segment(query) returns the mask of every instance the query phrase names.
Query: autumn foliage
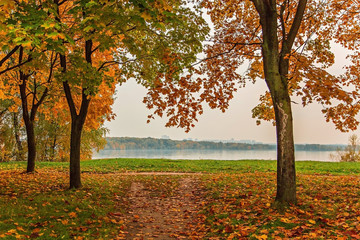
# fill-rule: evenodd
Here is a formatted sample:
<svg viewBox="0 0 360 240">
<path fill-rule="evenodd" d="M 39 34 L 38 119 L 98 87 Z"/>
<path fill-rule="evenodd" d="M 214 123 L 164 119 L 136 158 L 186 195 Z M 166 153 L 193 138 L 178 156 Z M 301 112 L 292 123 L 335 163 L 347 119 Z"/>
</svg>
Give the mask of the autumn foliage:
<svg viewBox="0 0 360 240">
<path fill-rule="evenodd" d="M 112 1 L 104 2 L 67 0 L 63 1 L 2 1 L 1 6 L 5 9 L 1 11 L 1 33 L 2 39 L 0 57 L 1 90 L 0 97 L 5 99 L 6 92 L 13 91 L 19 83 L 23 117 L 26 128 L 28 156 L 28 172 L 33 172 L 35 168 L 36 150 L 35 126 L 40 108 L 44 109 L 41 117 L 57 127 L 62 128 L 67 125 L 70 129 L 68 138 L 69 148 L 71 187 L 80 187 L 80 164 L 82 135 L 85 130 L 98 138 L 100 134 L 94 132 L 101 127 L 105 120 L 110 120 L 114 117 L 111 107 L 116 84 L 121 83 L 132 77 L 147 88 L 151 88 L 163 79 L 177 81 L 182 73 L 184 68 L 196 60 L 196 54 L 202 50 L 201 42 L 208 31 L 205 21 L 194 12 L 199 12 L 199 7 L 190 8 L 181 1 Z M 59 125 L 56 117 L 60 117 L 64 120 Z M 89 147 L 87 147 L 87 154 L 82 157 L 89 157 Z M 65 106 L 68 110 L 67 114 L 62 111 Z M 50 106 L 43 106 L 48 100 Z M 11 98 L 19 96 L 11 94 Z M 55 143 L 51 146 L 55 150 Z"/>
<path fill-rule="evenodd" d="M 180 81 L 174 83 L 167 81 L 157 84 L 145 99 L 149 108 L 155 108 L 154 114 L 169 116 L 168 126 L 186 127 L 187 132 L 197 120 L 197 115 L 203 112 L 202 104 L 225 111 L 237 90 L 250 82 L 264 80 L 269 90 L 260 97 L 260 104 L 253 109 L 253 115 L 259 125 L 261 120 L 273 121 L 276 128 L 278 160 L 277 202 L 296 203 L 296 183 L 292 107 L 292 100 L 295 96 L 305 106 L 313 102 L 317 102 L 322 105 L 326 120 L 334 122 L 336 128 L 345 131 L 356 129 L 359 122 L 356 118 L 359 111 L 358 104 L 358 59 L 359 53 L 358 33 L 359 1 L 328 1 L 296 0 L 292 1 L 230 0 L 203 0 L 201 5 L 210 17 L 215 32 L 207 40 L 204 52 L 206 56 L 197 63 L 190 66 L 188 75 L 182 77 Z M 334 63 L 335 56 L 331 48 L 333 42 L 339 43 L 344 47 L 354 51 L 351 55 L 352 63 L 348 66 L 345 74 L 332 73 L 328 70 Z M 244 68 L 245 63 L 249 68 Z"/>
</svg>

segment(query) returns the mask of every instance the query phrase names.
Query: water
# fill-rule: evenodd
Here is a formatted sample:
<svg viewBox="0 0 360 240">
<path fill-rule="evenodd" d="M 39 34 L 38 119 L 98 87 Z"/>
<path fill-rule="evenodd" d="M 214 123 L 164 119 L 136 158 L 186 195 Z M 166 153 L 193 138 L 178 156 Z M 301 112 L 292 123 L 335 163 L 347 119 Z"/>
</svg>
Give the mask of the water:
<svg viewBox="0 0 360 240">
<path fill-rule="evenodd" d="M 181 159 L 192 159 L 196 160 L 203 159 L 228 160 L 255 159 L 272 160 L 276 160 L 276 150 L 194 150 L 190 149 L 182 150 L 169 150 L 147 149 L 136 150 L 132 149 L 133 150 L 102 150 L 98 153 L 94 153 L 93 159 L 116 158 L 148 158 Z M 336 156 L 336 151 L 296 151 L 295 156 L 297 161 L 302 161 L 306 160 L 315 161 L 337 161 L 330 157 L 330 154 L 335 154 Z"/>
</svg>

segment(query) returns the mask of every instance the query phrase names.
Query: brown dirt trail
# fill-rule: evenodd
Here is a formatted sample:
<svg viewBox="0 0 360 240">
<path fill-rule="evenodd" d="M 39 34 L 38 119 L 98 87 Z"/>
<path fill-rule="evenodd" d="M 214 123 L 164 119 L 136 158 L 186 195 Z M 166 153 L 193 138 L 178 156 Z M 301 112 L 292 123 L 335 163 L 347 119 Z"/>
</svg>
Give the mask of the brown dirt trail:
<svg viewBox="0 0 360 240">
<path fill-rule="evenodd" d="M 136 181 L 132 183 L 128 197 L 130 205 L 128 213 L 124 220 L 126 227 L 125 239 L 137 240 L 148 239 L 148 240 L 155 239 L 163 240 L 170 239 L 202 239 L 202 233 L 196 230 L 196 223 L 198 207 L 201 201 L 202 190 L 198 185 L 198 181 L 196 176 L 185 175 L 178 179 L 178 187 L 174 190 L 170 196 L 157 192 L 153 192 L 153 190 L 145 187 L 142 182 Z"/>
</svg>

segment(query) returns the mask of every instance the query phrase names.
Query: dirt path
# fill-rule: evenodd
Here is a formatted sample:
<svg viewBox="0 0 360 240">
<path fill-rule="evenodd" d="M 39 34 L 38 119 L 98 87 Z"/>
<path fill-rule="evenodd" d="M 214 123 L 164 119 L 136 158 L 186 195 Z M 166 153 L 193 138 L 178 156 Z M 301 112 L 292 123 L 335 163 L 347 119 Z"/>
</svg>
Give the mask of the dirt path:
<svg viewBox="0 0 360 240">
<path fill-rule="evenodd" d="M 196 239 L 201 239 L 201 234 L 197 232 L 193 232 L 195 215 L 200 200 L 201 190 L 198 186 L 197 179 L 193 176 L 186 175 L 178 180 L 178 188 L 174 190 L 173 195 L 169 196 L 165 196 L 160 192 L 154 192 L 150 189 L 146 188 L 142 182 L 133 182 L 129 194 L 130 205 L 128 215 L 125 221 L 126 225 L 126 234 L 125 239 L 137 240 L 146 239 Z"/>
</svg>

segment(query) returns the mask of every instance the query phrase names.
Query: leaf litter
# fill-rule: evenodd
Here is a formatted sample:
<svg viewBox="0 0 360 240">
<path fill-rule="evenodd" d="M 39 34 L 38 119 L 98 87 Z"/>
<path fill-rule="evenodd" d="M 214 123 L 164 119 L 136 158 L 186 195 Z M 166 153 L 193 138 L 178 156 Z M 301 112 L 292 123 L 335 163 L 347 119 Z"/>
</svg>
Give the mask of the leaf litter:
<svg viewBox="0 0 360 240">
<path fill-rule="evenodd" d="M 271 207 L 276 193 L 276 174 L 270 172 L 199 174 L 134 174 L 113 173 L 109 174 L 83 174 L 84 188 L 77 190 L 67 190 L 67 173 L 53 169 L 40 169 L 36 174 L 24 174 L 19 170 L 0 170 L 0 238 L 9 239 L 47 239 L 51 238 L 82 239 L 206 239 L 214 240 L 221 239 L 360 239 L 360 175 L 298 174 L 297 180 L 298 204 L 290 207 L 282 213 Z"/>
<path fill-rule="evenodd" d="M 198 225 L 197 216 L 203 192 L 200 188 L 198 182 L 200 180 L 188 175 L 179 177 L 174 182 L 172 179 L 161 177 L 159 186 L 152 186 L 140 181 L 136 181 L 132 182 L 130 190 L 128 194 L 129 204 L 128 213 L 124 219 L 127 233 L 124 238 L 137 240 L 146 239 L 202 239 L 205 234 L 200 231 L 195 231 Z"/>
</svg>

